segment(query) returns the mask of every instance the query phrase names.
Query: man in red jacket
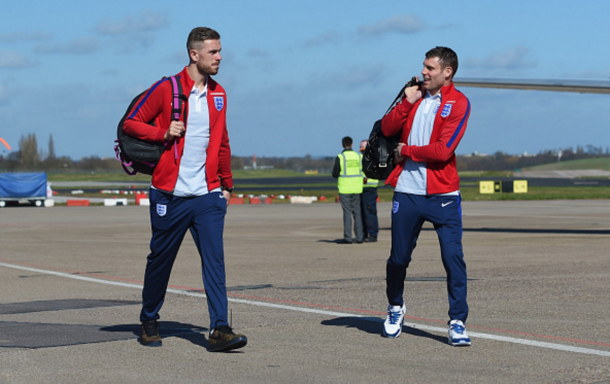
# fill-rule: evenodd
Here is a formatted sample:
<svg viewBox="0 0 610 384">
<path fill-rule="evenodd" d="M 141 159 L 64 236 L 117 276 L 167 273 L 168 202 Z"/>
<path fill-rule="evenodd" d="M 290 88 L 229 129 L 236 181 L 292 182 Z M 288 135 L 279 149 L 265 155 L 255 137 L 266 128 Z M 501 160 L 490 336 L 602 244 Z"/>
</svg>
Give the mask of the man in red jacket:
<svg viewBox="0 0 610 384">
<path fill-rule="evenodd" d="M 433 224 L 440 242 L 442 261 L 447 274 L 447 287 L 449 299 L 449 344 L 457 346 L 467 346 L 472 343 L 465 330 L 465 322 L 468 315 L 467 294 L 467 277 L 461 240 L 462 236 L 461 199 L 459 189 L 459 179 L 456 167 L 455 150 L 464 134 L 470 112 L 470 103 L 464 95 L 455 89 L 452 80 L 458 68 L 458 58 L 454 51 L 445 47 L 436 47 L 426 53 L 422 72 L 423 84 L 406 88 L 404 98 L 382 119 L 382 132 L 388 137 L 402 132 L 400 142 L 395 151 L 397 166 L 385 182 L 395 187 L 392 216 L 392 247 L 386 270 L 387 295 L 389 303 L 387 316 L 384 326 L 384 336 L 395 339 L 400 335 L 406 310 L 403 298 L 404 284 L 407 269 L 423 223 L 427 220 Z"/>
<path fill-rule="evenodd" d="M 155 84 L 136 104 L 124 124 L 124 131 L 131 136 L 145 140 L 165 143 L 165 149 L 153 174 L 150 191 L 152 236 L 145 274 L 143 293 L 143 305 L 140 316 L 142 327 L 141 344 L 148 346 L 161 346 L 158 319 L 169 281 L 171 269 L 184 236 L 190 229 L 201 258 L 203 277 L 210 317 L 209 351 L 224 351 L 244 347 L 248 341 L 244 335 L 235 334 L 229 326 L 227 313 L 228 302 L 226 293 L 223 238 L 224 220 L 233 188 L 231 165 L 231 154 L 226 123 L 226 94 L 223 88 L 210 77 L 218 73 L 221 57 L 220 35 L 210 28 L 200 27 L 192 30 L 187 41 L 189 65 L 176 75 L 186 99 L 185 108 L 181 108 L 182 102 L 174 99 L 171 81 L 162 81 Z"/>
</svg>

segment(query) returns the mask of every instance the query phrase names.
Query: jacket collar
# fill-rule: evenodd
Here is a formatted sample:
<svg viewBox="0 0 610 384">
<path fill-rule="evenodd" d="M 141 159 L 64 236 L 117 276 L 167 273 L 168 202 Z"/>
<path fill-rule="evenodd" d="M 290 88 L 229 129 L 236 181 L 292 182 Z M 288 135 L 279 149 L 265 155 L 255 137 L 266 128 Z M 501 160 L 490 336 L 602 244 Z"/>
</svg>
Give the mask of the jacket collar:
<svg viewBox="0 0 610 384">
<path fill-rule="evenodd" d="M 183 85 L 183 92 L 188 95 L 192 89 L 194 85 L 194 80 L 192 80 L 188 72 L 188 65 L 177 75 L 181 77 Z M 207 88 L 211 91 L 215 90 L 216 86 L 216 82 L 212 78 L 212 77 L 208 75 L 207 84 Z"/>
<path fill-rule="evenodd" d="M 440 95 L 441 101 L 445 99 L 445 96 L 451 93 L 455 90 L 453 82 L 449 83 L 451 84 L 442 87 L 440 91 Z M 423 97 L 419 100 L 423 100 L 425 98 Z M 427 95 L 429 94 L 427 91 Z"/>
<path fill-rule="evenodd" d="M 441 98 L 443 98 L 443 96 L 454 91 L 455 90 L 453 81 L 450 84 L 445 86 L 441 88 Z"/>
</svg>

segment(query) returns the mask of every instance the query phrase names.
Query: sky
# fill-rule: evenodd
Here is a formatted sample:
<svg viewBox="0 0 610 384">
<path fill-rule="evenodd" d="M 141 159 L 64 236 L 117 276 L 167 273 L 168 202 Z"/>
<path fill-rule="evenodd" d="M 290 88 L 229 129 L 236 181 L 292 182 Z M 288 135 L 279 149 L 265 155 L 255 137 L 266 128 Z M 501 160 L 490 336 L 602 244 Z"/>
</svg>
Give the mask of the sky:
<svg viewBox="0 0 610 384">
<path fill-rule="evenodd" d="M 21 137 L 35 133 L 40 151 L 47 154 L 51 135 L 56 156 L 70 156 L 74 161 L 86 156 L 113 157 L 117 125 L 133 97 L 161 78 L 180 72 L 188 63 L 185 41 L 191 29 L 200 25 L 216 29 L 221 35 L 223 59 L 216 80 L 227 90 L 227 119 L 232 152 L 237 156 L 275 157 L 334 156 L 341 151 L 341 137 L 350 136 L 357 142 L 368 137 L 374 122 L 381 117 L 406 81 L 421 73 L 425 52 L 436 46 L 450 46 L 458 55 L 460 64 L 455 78 L 610 79 L 608 4 L 606 0 L 568 1 L 449 1 L 421 2 L 385 0 L 318 1 L 261 0 L 187 1 L 42 1 L 22 0 L 4 3 L 0 15 L 0 135 L 16 152 Z M 537 153 L 541 151 L 591 145 L 605 149 L 610 145 L 610 112 L 608 95 L 469 88 L 459 88 L 471 101 L 472 110 L 464 138 L 457 149 L 458 154 L 506 152 L 510 154 Z M 2 146 L 0 156 L 10 152 Z"/>
</svg>

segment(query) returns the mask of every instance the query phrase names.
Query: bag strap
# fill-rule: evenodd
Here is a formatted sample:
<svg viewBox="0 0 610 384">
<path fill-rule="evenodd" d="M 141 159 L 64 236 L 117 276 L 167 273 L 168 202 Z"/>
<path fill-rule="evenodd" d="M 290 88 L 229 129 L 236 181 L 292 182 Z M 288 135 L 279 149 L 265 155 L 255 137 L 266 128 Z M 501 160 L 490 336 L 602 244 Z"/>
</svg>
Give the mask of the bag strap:
<svg viewBox="0 0 610 384">
<path fill-rule="evenodd" d="M 187 101 L 186 97 L 182 91 L 182 86 L 179 80 L 176 76 L 172 76 L 168 78 L 171 82 L 173 95 L 172 100 L 172 118 L 171 116 L 172 121 L 178 121 L 185 110 L 182 106 L 182 101 Z"/>
<path fill-rule="evenodd" d="M 392 109 L 400 98 L 401 98 L 404 93 L 405 89 L 413 86 L 422 84 L 418 79 L 417 77 L 413 77 L 411 80 L 404 85 L 386 112 L 385 112 L 384 116 L 388 114 Z"/>
<path fill-rule="evenodd" d="M 171 121 L 179 121 L 181 116 L 185 116 L 183 120 L 186 124 L 187 117 L 186 115 L 188 98 L 183 94 L 182 86 L 180 80 L 174 75 L 169 78 L 172 88 L 172 106 Z M 174 152 L 175 160 L 179 159 L 177 147 L 177 142 L 175 139 L 174 144 Z"/>
</svg>

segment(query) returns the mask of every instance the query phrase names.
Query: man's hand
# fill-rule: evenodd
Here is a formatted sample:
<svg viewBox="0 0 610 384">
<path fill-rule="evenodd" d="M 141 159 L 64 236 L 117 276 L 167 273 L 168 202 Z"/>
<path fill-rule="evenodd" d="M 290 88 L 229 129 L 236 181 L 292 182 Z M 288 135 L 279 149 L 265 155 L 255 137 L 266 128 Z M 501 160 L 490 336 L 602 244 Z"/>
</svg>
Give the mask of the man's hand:
<svg viewBox="0 0 610 384">
<path fill-rule="evenodd" d="M 419 86 L 413 86 L 411 87 L 405 88 L 405 96 L 408 102 L 412 104 L 413 104 L 423 97 L 423 93 Z"/>
<path fill-rule="evenodd" d="M 402 143 L 399 143 L 397 147 L 394 151 L 394 155 L 396 164 L 397 164 L 401 162 L 406 158 L 401 155 L 401 151 L 402 149 L 406 144 Z"/>
<path fill-rule="evenodd" d="M 227 190 L 222 190 L 222 193 L 224 197 L 226 200 L 227 208 L 230 204 L 231 192 L 230 192 Z"/>
<path fill-rule="evenodd" d="M 185 127 L 184 122 L 180 121 L 172 121 L 169 127 L 164 136 L 164 140 L 166 141 L 170 141 L 176 138 L 183 137 L 185 132 Z"/>
</svg>

